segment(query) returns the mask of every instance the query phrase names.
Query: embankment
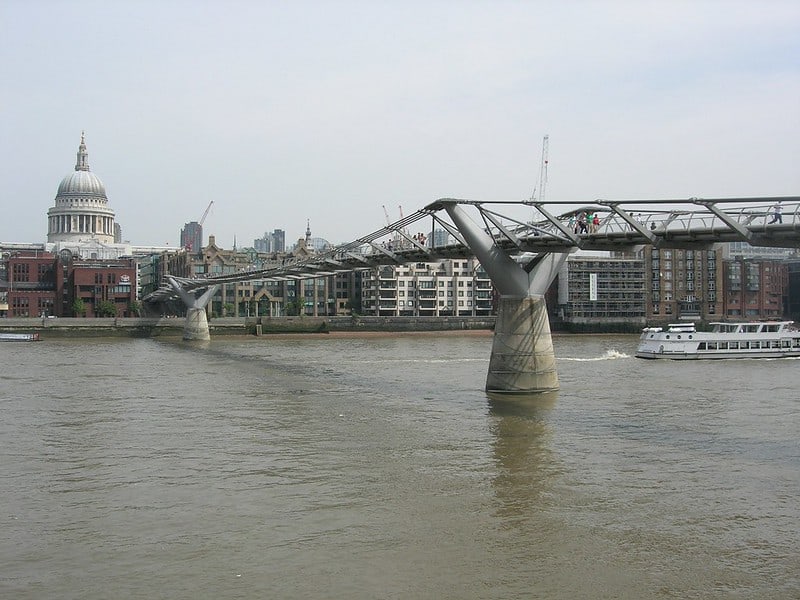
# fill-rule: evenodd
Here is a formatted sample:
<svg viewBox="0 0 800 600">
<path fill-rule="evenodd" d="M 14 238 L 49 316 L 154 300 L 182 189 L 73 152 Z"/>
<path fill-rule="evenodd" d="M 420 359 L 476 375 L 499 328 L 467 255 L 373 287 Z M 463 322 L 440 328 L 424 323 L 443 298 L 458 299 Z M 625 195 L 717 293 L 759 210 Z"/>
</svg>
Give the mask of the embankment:
<svg viewBox="0 0 800 600">
<path fill-rule="evenodd" d="M 368 332 L 452 331 L 459 330 L 492 330 L 496 318 L 492 316 L 482 317 L 360 317 L 285 317 L 217 318 L 209 321 L 210 335 L 265 335 L 283 333 L 316 333 L 361 331 Z M 30 318 L 0 319 L 0 332 L 40 332 L 43 337 L 141 337 L 182 336 L 184 318 L 62 318 L 52 319 Z"/>
</svg>

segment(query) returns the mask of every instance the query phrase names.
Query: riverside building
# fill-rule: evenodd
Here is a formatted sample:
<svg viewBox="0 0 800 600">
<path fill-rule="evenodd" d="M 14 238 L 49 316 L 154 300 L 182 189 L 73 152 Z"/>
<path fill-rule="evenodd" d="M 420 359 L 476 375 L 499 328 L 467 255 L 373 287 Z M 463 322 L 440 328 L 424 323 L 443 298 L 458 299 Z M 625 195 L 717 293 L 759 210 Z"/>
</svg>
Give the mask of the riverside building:
<svg viewBox="0 0 800 600">
<path fill-rule="evenodd" d="M 723 293 L 722 245 L 716 245 L 707 250 L 691 250 L 658 248 L 647 246 L 643 248 L 645 267 L 645 284 L 649 295 L 647 309 L 647 321 L 674 321 L 682 319 L 712 321 L 721 319 L 724 315 Z"/>
<path fill-rule="evenodd" d="M 595 326 L 600 323 L 619 327 L 642 326 L 646 321 L 647 293 L 644 261 L 641 256 L 573 255 L 564 263 L 548 295 L 548 304 L 552 320 L 577 329 Z"/>
<path fill-rule="evenodd" d="M 486 316 L 494 313 L 493 288 L 490 279 L 477 260 L 472 259 L 449 259 L 438 262 L 376 267 L 364 272 L 361 283 L 361 314 L 380 316 Z"/>
</svg>

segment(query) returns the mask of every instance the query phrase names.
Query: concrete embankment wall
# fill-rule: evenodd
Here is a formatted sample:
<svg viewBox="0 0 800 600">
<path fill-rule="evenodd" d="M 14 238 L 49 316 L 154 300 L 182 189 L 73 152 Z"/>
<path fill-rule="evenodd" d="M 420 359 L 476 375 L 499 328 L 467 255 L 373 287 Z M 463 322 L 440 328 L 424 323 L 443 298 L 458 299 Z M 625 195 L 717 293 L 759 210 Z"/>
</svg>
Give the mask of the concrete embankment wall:
<svg viewBox="0 0 800 600">
<path fill-rule="evenodd" d="M 314 333 L 340 331 L 437 331 L 460 330 L 489 330 L 494 327 L 495 317 L 335 317 L 217 318 L 208 322 L 211 335 L 253 335 L 259 331 L 263 335 L 278 333 Z M 115 336 L 138 337 L 181 336 L 183 332 L 184 318 L 64 318 L 52 319 L 30 318 L 0 319 L 0 332 L 40 332 L 43 337 L 66 337 Z"/>
</svg>

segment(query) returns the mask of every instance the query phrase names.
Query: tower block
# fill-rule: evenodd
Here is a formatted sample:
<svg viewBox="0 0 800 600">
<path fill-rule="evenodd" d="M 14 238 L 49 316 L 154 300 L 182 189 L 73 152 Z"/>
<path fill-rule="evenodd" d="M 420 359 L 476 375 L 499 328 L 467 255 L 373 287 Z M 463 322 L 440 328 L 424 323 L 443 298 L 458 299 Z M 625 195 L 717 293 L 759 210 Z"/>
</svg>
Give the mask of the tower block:
<svg viewBox="0 0 800 600">
<path fill-rule="evenodd" d="M 547 310 L 544 295 L 568 256 L 564 253 L 547 253 L 538 255 L 526 265 L 518 263 L 496 244 L 493 238 L 473 221 L 457 203 L 443 201 L 444 207 L 466 242 L 490 277 L 500 298 L 486 387 L 486 392 L 502 394 L 526 394 L 559 390 L 559 383 Z"/>
</svg>

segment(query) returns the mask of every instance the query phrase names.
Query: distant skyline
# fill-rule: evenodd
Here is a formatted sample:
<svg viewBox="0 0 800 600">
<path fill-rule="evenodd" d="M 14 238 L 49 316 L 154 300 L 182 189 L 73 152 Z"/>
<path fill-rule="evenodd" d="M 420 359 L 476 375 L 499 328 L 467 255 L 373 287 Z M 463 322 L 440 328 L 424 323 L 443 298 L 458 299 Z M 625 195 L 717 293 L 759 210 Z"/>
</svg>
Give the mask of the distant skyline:
<svg viewBox="0 0 800 600">
<path fill-rule="evenodd" d="M 546 199 L 584 203 L 600 198 L 666 198 L 800 195 L 800 3 L 793 1 L 536 1 L 486 0 L 257 2 L 6 0 L 0 4 L 0 134 L 0 174 L 3 184 L 0 242 L 45 242 L 48 214 L 61 179 L 73 170 L 81 132 L 85 130 L 90 169 L 102 180 L 126 241 L 141 245 L 179 245 L 183 225 L 200 219 L 211 200 L 215 201 L 202 229 L 224 247 L 250 245 L 267 231 L 285 229 L 287 246 L 303 236 L 309 220 L 313 236 L 342 244 L 384 226 L 384 205 L 393 221 L 441 197 L 520 200 L 531 196 L 538 179 L 543 136 L 550 135 Z"/>
</svg>

